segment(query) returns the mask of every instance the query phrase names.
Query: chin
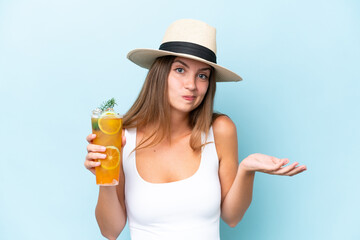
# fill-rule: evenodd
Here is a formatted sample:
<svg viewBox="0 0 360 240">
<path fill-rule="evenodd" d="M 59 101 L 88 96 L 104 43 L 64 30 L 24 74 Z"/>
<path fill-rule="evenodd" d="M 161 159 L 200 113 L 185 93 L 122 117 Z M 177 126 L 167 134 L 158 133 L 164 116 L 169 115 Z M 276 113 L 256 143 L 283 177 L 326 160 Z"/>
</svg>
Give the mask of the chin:
<svg viewBox="0 0 360 240">
<path fill-rule="evenodd" d="M 175 111 L 183 113 L 187 113 L 187 114 L 191 112 L 191 111 L 195 109 L 194 107 L 172 107 L 172 110 Z"/>
</svg>

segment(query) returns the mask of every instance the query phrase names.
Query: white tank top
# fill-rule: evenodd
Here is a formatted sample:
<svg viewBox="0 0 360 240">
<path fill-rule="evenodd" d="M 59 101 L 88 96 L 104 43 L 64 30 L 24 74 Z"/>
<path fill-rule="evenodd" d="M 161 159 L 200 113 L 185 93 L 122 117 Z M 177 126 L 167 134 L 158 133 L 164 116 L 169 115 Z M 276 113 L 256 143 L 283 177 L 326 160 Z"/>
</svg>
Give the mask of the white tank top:
<svg viewBox="0 0 360 240">
<path fill-rule="evenodd" d="M 208 143 L 202 149 L 200 165 L 195 174 L 188 178 L 178 181 L 167 183 L 151 183 L 144 180 L 139 174 L 136 167 L 135 151 L 134 150 L 136 143 L 136 129 L 131 129 L 125 130 L 126 144 L 123 150 L 123 167 L 125 175 L 125 200 L 129 227 L 132 240 L 200 240 L 204 239 L 209 240 L 219 240 L 219 228 L 221 196 L 221 191 L 218 173 L 219 162 L 216 150 L 212 128 L 210 128 L 207 140 Z"/>
</svg>

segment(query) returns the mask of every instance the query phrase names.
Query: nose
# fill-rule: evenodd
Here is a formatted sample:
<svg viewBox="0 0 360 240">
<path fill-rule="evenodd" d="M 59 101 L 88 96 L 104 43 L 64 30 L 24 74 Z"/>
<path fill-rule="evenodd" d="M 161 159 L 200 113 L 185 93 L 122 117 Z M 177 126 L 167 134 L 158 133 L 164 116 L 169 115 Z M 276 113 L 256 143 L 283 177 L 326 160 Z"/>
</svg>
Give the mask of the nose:
<svg viewBox="0 0 360 240">
<path fill-rule="evenodd" d="M 184 83 L 185 88 L 191 91 L 194 91 L 196 88 L 196 77 L 190 77 L 186 79 Z"/>
</svg>

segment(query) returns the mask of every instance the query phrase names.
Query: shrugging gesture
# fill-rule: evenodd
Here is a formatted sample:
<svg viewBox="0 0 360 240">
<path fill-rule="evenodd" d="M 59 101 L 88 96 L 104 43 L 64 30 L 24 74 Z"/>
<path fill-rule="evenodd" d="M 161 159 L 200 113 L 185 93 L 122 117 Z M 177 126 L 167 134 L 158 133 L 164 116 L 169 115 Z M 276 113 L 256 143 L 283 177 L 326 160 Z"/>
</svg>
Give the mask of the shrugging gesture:
<svg viewBox="0 0 360 240">
<path fill-rule="evenodd" d="M 292 176 L 300 173 L 306 170 L 306 165 L 296 166 L 300 163 L 295 162 L 287 166 L 284 166 L 289 163 L 289 159 L 286 158 L 282 159 L 270 156 L 264 154 L 256 153 L 249 156 L 242 161 L 240 165 L 244 170 L 251 172 L 256 172 L 254 171 L 262 172 L 275 175 L 281 175 Z"/>
<path fill-rule="evenodd" d="M 306 165 L 297 166 L 299 162 L 295 162 L 288 165 L 289 161 L 287 158 L 279 158 L 258 153 L 252 154 L 244 159 L 238 165 L 238 155 L 237 132 L 235 124 L 233 123 L 231 119 L 225 116 L 220 116 L 214 121 L 213 128 L 214 126 L 215 141 L 217 144 L 217 152 L 219 156 L 220 163 L 219 168 L 219 175 L 221 183 L 222 193 L 221 215 L 223 220 L 231 227 L 235 227 L 240 222 L 251 203 L 252 199 L 252 195 L 255 172 L 261 172 L 276 175 L 280 175 L 293 176 L 306 170 Z"/>
<path fill-rule="evenodd" d="M 239 75 L 218 64 L 216 48 L 216 29 L 201 21 L 189 19 L 181 19 L 170 25 L 165 34 L 160 46 L 153 49 L 138 48 L 129 52 L 127 56 L 134 64 L 150 69 L 137 99 L 124 116 L 123 125 L 127 142 L 122 160 L 119 165 L 120 169 L 119 183 L 116 187 L 101 186 L 95 213 L 102 235 L 109 239 L 116 239 L 123 229 L 128 219 L 131 240 L 184 239 L 197 239 L 216 240 L 220 239 L 219 228 L 220 216 L 229 226 L 234 227 L 242 218 L 251 202 L 255 172 L 292 176 L 306 170 L 306 166 L 298 166 L 297 162 L 287 165 L 290 160 L 259 154 L 252 154 L 239 162 L 238 155 L 238 138 L 235 124 L 227 116 L 213 113 L 214 100 L 217 82 L 235 82 L 243 80 Z M 95 135 L 87 136 L 88 150 L 84 166 L 92 172 L 97 164 L 96 160 L 104 157 L 104 148 L 93 143 Z"/>
</svg>

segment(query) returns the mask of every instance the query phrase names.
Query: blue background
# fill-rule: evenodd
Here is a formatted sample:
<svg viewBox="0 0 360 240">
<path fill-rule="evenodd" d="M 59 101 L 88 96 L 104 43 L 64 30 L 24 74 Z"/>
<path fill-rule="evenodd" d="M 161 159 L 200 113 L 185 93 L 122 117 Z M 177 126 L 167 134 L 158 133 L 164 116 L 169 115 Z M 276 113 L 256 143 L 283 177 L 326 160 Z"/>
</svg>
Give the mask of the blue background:
<svg viewBox="0 0 360 240">
<path fill-rule="evenodd" d="M 253 202 L 241 223 L 234 229 L 221 223 L 221 236 L 223 240 L 238 239 L 258 240 L 313 239 L 360 239 L 359 221 L 360 209 L 359 177 L 360 133 L 359 129 L 360 77 L 360 4 L 357 0 L 319 1 L 302 0 L 246 1 L 124 1 L 64 0 L 60 1 L 30 0 L 0 0 L 0 101 L 1 105 L 0 132 L 1 161 L 0 180 L 0 239 L 102 239 L 94 214 L 98 191 L 93 175 L 83 167 L 87 144 L 85 138 L 90 132 L 90 111 L 106 99 L 114 97 L 121 103 L 117 109 L 124 114 L 138 94 L 146 72 L 126 59 L 127 52 L 135 48 L 157 48 L 168 25 L 179 18 L 193 18 L 202 20 L 217 28 L 218 44 L 218 62 L 241 75 L 245 81 L 237 83 L 218 83 L 215 109 L 231 116 L 238 130 L 240 160 L 255 151 L 288 159 L 307 165 L 308 171 L 294 177 L 273 176 L 260 173 L 256 174 Z M 130 239 L 127 227 L 118 239 Z"/>
</svg>

